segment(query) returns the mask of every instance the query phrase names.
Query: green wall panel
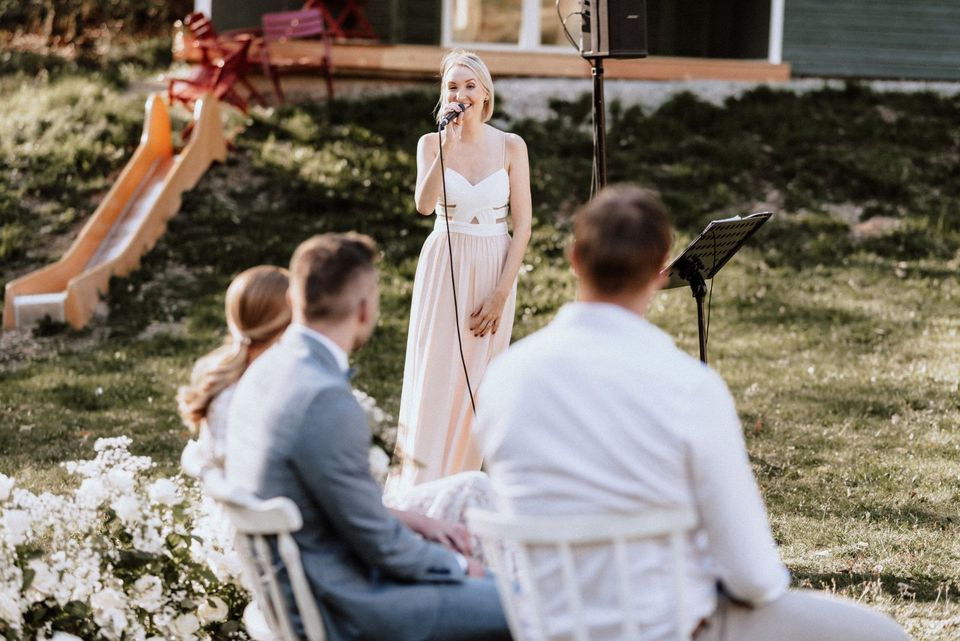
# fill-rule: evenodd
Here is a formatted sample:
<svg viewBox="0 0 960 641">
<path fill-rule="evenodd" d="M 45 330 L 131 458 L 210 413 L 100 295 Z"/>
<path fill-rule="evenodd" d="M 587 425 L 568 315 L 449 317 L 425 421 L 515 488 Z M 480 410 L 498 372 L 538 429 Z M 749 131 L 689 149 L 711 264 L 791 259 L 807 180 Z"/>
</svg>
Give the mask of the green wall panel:
<svg viewBox="0 0 960 641">
<path fill-rule="evenodd" d="M 842 76 L 873 78 L 960 79 L 960 0 L 786 0 L 785 9 L 783 55 L 785 61 L 790 62 L 795 75 Z"/>
</svg>

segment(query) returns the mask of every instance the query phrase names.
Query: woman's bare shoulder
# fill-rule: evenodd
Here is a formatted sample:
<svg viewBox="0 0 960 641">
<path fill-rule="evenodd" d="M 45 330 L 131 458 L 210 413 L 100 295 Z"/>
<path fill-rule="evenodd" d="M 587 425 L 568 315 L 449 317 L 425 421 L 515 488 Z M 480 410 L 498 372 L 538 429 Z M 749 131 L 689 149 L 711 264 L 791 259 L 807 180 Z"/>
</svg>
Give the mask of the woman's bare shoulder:
<svg viewBox="0 0 960 641">
<path fill-rule="evenodd" d="M 510 161 L 518 160 L 525 163 L 527 156 L 527 147 L 522 137 L 513 133 L 505 133 L 505 138 L 506 154 Z"/>
<path fill-rule="evenodd" d="M 436 149 L 438 145 L 439 135 L 437 132 L 428 132 L 421 136 L 418 142 L 418 147 L 422 147 L 426 149 Z"/>
<path fill-rule="evenodd" d="M 513 150 L 526 149 L 526 144 L 522 137 L 517 134 L 509 132 L 504 132 L 506 142 L 508 149 Z"/>
<path fill-rule="evenodd" d="M 512 155 L 518 152 L 526 153 L 526 145 L 522 137 L 517 134 L 501 130 L 486 122 L 486 126 L 491 133 L 490 135 L 497 137 L 497 142 L 501 136 L 505 142 L 506 148 L 508 155 Z"/>
</svg>

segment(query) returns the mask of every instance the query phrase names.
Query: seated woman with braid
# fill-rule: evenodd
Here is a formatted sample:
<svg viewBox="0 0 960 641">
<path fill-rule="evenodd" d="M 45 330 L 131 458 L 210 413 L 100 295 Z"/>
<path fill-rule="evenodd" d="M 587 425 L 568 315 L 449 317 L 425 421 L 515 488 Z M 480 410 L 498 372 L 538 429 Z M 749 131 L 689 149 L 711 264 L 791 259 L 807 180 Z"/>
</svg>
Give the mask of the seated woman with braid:
<svg viewBox="0 0 960 641">
<path fill-rule="evenodd" d="M 190 384 L 179 389 L 177 396 L 178 407 L 181 418 L 198 440 L 204 461 L 222 467 L 225 449 L 228 408 L 237 382 L 251 363 L 278 339 L 290 323 L 291 312 L 286 298 L 289 280 L 287 270 L 279 267 L 263 265 L 246 270 L 234 278 L 226 292 L 225 307 L 228 335 L 223 345 L 199 359 L 194 366 Z"/>
</svg>

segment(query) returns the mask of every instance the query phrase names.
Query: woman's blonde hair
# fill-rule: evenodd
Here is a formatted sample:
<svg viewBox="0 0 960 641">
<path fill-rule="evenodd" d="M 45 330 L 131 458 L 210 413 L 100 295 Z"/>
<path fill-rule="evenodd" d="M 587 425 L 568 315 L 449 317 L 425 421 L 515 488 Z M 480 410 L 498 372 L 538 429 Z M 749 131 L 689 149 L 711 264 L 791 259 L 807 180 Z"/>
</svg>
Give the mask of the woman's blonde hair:
<svg viewBox="0 0 960 641">
<path fill-rule="evenodd" d="M 238 380 L 245 371 L 250 345 L 270 344 L 290 324 L 291 312 L 286 297 L 290 279 L 286 269 L 272 266 L 259 266 L 244 271 L 234 278 L 227 291 L 225 299 L 225 312 L 229 333 L 223 345 L 199 359 L 193 369 L 190 385 L 181 387 L 177 395 L 178 410 L 184 423 L 195 433 L 206 416 L 210 403 L 222 391 Z"/>
<path fill-rule="evenodd" d="M 440 94 L 436 110 L 436 119 L 439 124 L 444 114 L 446 90 L 446 80 L 447 74 L 454 66 L 462 66 L 472 71 L 488 95 L 482 109 L 481 116 L 482 123 L 491 120 L 494 109 L 494 90 L 492 78 L 488 68 L 475 52 L 457 49 L 449 52 L 443 59 L 441 63 L 441 85 Z"/>
</svg>

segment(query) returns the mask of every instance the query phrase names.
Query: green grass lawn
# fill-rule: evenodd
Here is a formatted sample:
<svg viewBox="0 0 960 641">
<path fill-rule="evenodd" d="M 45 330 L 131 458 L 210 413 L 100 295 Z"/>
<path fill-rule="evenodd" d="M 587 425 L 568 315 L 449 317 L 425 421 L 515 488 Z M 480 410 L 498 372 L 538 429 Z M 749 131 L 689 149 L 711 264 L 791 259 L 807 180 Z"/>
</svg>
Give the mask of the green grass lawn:
<svg viewBox="0 0 960 641">
<path fill-rule="evenodd" d="M 723 271 L 713 284 L 709 354 L 737 398 L 751 456 L 783 555 L 798 584 L 826 588 L 878 605 L 896 616 L 918 640 L 953 640 L 960 629 L 960 539 L 956 536 L 960 489 L 960 283 L 960 137 L 960 101 L 927 94 L 880 94 L 852 85 L 798 96 L 762 88 L 717 108 L 682 94 L 654 113 L 613 106 L 618 138 L 608 158 L 612 180 L 633 179 L 661 189 L 678 225 L 678 248 L 709 220 L 772 205 L 778 214 Z M 415 214 L 412 197 L 416 138 L 429 128 L 433 91 L 352 102 L 284 107 L 271 116 L 255 116 L 225 164 L 214 167 L 184 199 L 182 210 L 136 274 L 113 281 L 106 303 L 110 314 L 80 333 L 48 325 L 34 334 L 4 334 L 0 340 L 0 470 L 32 489 L 57 489 L 69 482 L 58 462 L 91 456 L 96 437 L 125 434 L 135 438 L 134 452 L 156 458 L 159 473 L 173 473 L 187 434 L 175 415 L 174 395 L 196 357 L 222 340 L 222 293 L 233 274 L 257 263 L 285 264 L 297 243 L 315 232 L 356 229 L 373 235 L 383 248 L 383 317 L 375 339 L 356 357 L 357 383 L 391 413 L 397 412 L 413 270 L 431 221 Z M 0 75 L 0 277 L 4 282 L 58 257 L 114 179 L 139 139 L 143 99 L 96 73 L 65 72 L 52 78 Z M 563 255 L 572 208 L 587 196 L 590 156 L 589 98 L 554 104 L 555 116 L 546 122 L 507 122 L 530 146 L 535 210 L 534 235 L 520 279 L 514 339 L 541 328 L 576 291 Z M 649 316 L 691 354 L 697 350 L 695 304 L 687 290 L 660 293 Z M 850 229 L 868 221 L 883 222 L 878 233 L 855 236 Z"/>
</svg>

